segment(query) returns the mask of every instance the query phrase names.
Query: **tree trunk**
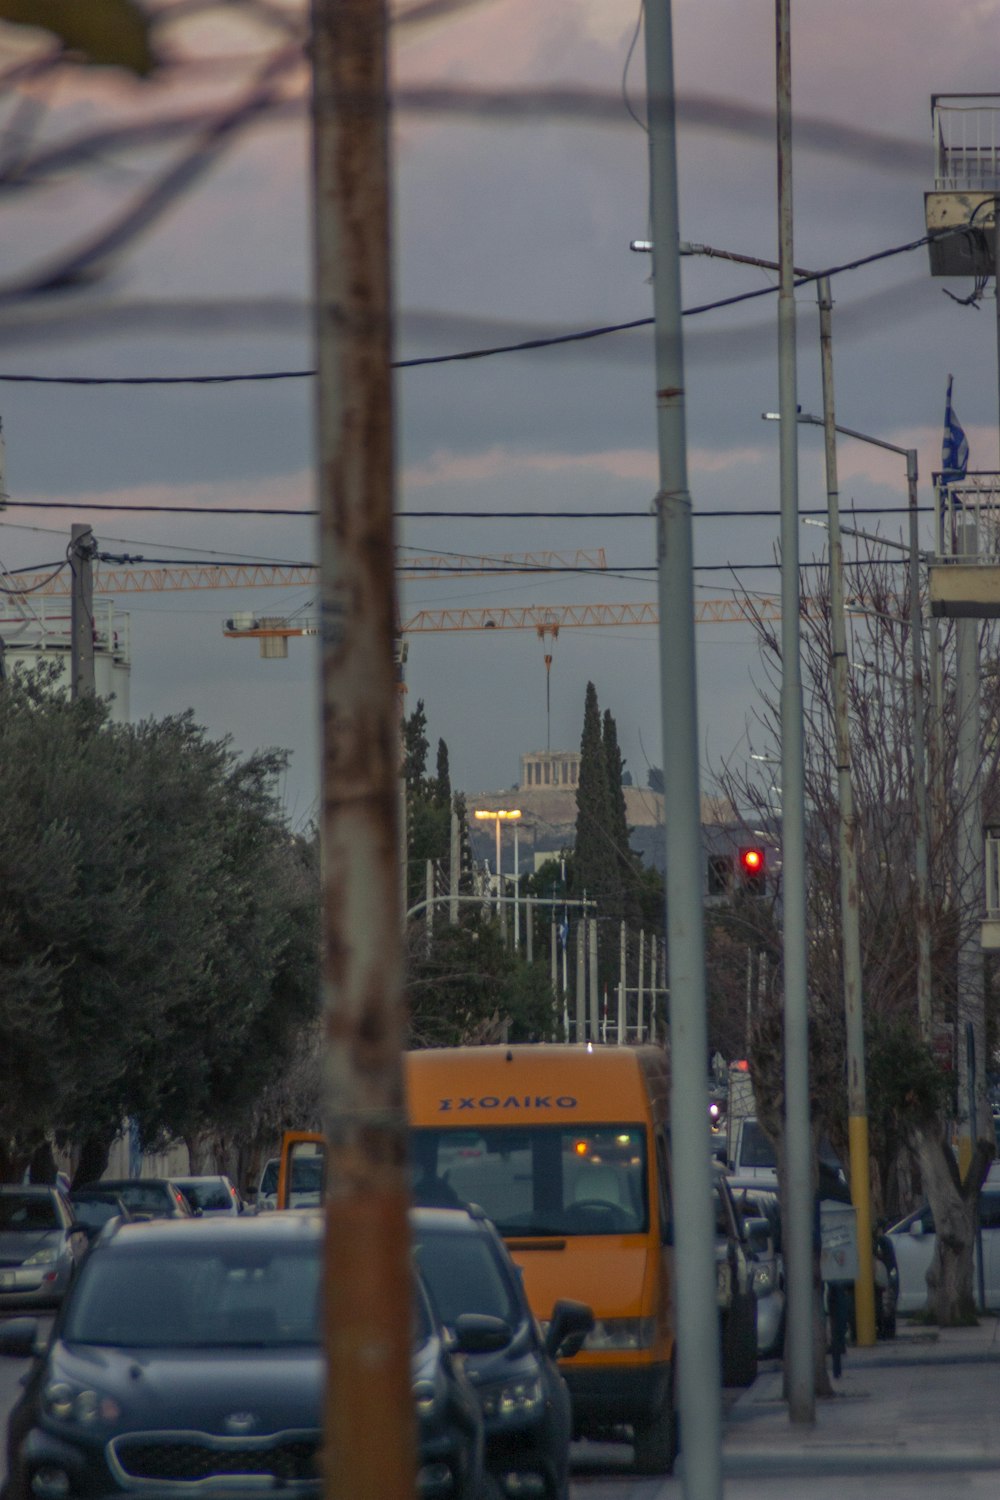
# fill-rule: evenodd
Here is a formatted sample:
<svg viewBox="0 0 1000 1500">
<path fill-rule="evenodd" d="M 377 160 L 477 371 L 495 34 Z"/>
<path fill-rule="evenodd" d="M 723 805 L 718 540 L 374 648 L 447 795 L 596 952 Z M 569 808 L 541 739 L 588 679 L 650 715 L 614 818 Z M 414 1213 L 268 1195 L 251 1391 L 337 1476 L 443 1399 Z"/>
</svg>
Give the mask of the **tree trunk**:
<svg viewBox="0 0 1000 1500">
<path fill-rule="evenodd" d="M 194 1176 L 214 1174 L 216 1165 L 216 1143 L 213 1134 L 207 1130 L 183 1137 L 188 1150 L 189 1162 L 188 1170 L 190 1175 Z"/>
<path fill-rule="evenodd" d="M 72 1182 L 73 1188 L 98 1181 L 106 1169 L 113 1137 L 106 1135 L 93 1135 L 87 1137 L 83 1142 Z"/>
<path fill-rule="evenodd" d="M 32 1154 L 29 1169 L 29 1178 L 32 1183 L 36 1183 L 54 1185 L 57 1178 L 57 1170 L 51 1144 L 48 1140 L 44 1140 L 35 1149 Z"/>
<path fill-rule="evenodd" d="M 968 1326 L 977 1322 L 976 1300 L 973 1283 L 973 1259 L 980 1189 L 989 1167 L 991 1152 L 989 1143 L 977 1140 L 965 1181 L 960 1180 L 955 1156 L 947 1139 L 937 1131 L 917 1131 L 917 1149 L 927 1197 L 934 1217 L 936 1241 L 932 1262 L 927 1274 L 929 1312 L 940 1327 Z"/>
</svg>

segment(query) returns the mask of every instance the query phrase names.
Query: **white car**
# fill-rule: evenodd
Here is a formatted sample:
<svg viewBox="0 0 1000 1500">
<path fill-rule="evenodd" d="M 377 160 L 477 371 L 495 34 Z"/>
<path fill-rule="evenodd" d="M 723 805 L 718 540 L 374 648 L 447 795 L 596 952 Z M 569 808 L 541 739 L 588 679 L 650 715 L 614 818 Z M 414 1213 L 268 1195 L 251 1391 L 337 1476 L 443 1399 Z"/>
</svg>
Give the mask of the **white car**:
<svg viewBox="0 0 1000 1500">
<path fill-rule="evenodd" d="M 898 1311 L 905 1314 L 924 1310 L 928 1299 L 926 1277 L 935 1249 L 935 1228 L 930 1205 L 923 1205 L 887 1231 L 894 1250 L 899 1276 Z M 979 1208 L 982 1237 L 985 1299 L 988 1308 L 1000 1308 L 1000 1181 L 994 1168 L 980 1195 Z M 978 1255 L 975 1256 L 973 1288 L 976 1295 L 978 1284 Z"/>
</svg>

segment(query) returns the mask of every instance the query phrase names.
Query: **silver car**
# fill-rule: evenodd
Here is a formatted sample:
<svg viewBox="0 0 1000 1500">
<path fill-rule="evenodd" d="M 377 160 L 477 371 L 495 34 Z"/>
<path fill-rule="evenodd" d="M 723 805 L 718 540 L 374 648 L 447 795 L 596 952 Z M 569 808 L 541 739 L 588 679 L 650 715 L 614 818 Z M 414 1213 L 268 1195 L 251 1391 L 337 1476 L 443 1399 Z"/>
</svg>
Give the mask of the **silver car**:
<svg viewBox="0 0 1000 1500">
<path fill-rule="evenodd" d="M 928 1293 L 926 1277 L 932 1260 L 936 1241 L 934 1219 L 929 1205 L 923 1205 L 887 1231 L 887 1236 L 894 1250 L 899 1279 L 897 1311 L 906 1314 L 918 1312 L 927 1307 Z M 984 1289 L 987 1308 L 1000 1308 L 1000 1183 L 997 1179 L 996 1168 L 992 1168 L 990 1175 L 980 1194 L 979 1213 L 983 1253 Z M 974 1250 L 974 1288 L 978 1274 L 978 1252 Z"/>
<path fill-rule="evenodd" d="M 45 1185 L 0 1185 L 0 1309 L 7 1311 L 23 1308 L 51 1308 L 60 1303 L 88 1247 L 87 1236 L 59 1189 Z"/>
</svg>

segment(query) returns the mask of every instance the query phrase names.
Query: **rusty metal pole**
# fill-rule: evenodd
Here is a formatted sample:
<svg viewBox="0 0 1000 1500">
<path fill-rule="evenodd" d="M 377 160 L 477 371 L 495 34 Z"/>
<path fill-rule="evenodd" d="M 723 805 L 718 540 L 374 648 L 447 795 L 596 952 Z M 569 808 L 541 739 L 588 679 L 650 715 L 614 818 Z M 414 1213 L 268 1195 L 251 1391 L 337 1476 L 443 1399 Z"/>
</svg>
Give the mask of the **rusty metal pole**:
<svg viewBox="0 0 1000 1500">
<path fill-rule="evenodd" d="M 412 1289 L 409 1246 L 406 1123 L 402 1059 L 404 1027 L 398 828 L 399 733 L 395 659 L 396 621 L 393 536 L 394 474 L 391 372 L 390 219 L 386 0 L 312 0 L 314 199 L 318 481 L 322 615 L 322 977 L 326 1040 L 324 1118 L 328 1144 L 323 1320 L 327 1363 L 323 1470 L 326 1500 L 404 1500 L 415 1493 L 415 1442 L 410 1367 Z"/>
</svg>

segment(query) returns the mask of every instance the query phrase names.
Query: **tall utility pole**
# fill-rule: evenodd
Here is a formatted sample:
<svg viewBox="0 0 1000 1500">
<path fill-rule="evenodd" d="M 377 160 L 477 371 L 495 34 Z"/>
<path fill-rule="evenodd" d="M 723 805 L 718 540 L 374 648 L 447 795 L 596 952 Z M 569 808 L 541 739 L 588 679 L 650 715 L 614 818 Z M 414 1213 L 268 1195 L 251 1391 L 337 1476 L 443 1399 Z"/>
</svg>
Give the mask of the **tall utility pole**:
<svg viewBox="0 0 1000 1500">
<path fill-rule="evenodd" d="M 96 545 L 91 526 L 85 524 L 72 523 L 69 558 L 72 576 L 71 595 L 71 700 L 85 696 L 95 696 L 93 589 L 92 566 Z"/>
<path fill-rule="evenodd" d="M 956 776 L 958 811 L 957 858 L 958 900 L 961 928 L 957 963 L 958 1158 L 960 1175 L 964 1178 L 970 1164 L 978 1133 L 975 1100 L 970 1109 L 968 1053 L 965 1043 L 966 1023 L 972 1023 L 976 1057 L 985 1073 L 984 975 L 979 922 L 983 892 L 983 847 L 980 775 L 981 756 L 980 740 L 979 621 L 975 618 L 958 618 L 955 623 L 957 748 Z M 961 523 L 961 554 L 966 560 L 974 559 L 978 549 L 978 527 L 970 517 Z"/>
<path fill-rule="evenodd" d="M 687 1500 L 719 1500 L 722 1494 L 720 1371 L 707 1082 L 708 1047 L 705 980 L 691 506 L 687 474 L 674 76 L 670 0 L 645 0 L 645 44 L 648 104 L 659 491 L 656 497 L 661 709 L 665 775 L 666 887 L 670 993 L 672 1173 L 677 1291 L 674 1301 L 679 1351 L 678 1377 L 684 1449 L 683 1492 Z"/>
<path fill-rule="evenodd" d="M 327 1500 L 404 1500 L 415 1492 L 415 1449 L 410 1367 L 412 1280 L 408 1229 L 407 1134 L 402 1057 L 404 1027 L 398 830 L 399 737 L 395 650 L 397 618 L 393 561 L 394 457 L 391 376 L 390 208 L 386 0 L 312 0 L 314 257 L 317 359 L 317 456 L 320 517 L 322 790 L 322 982 L 326 1038 L 324 1120 L 328 1140 L 323 1310 L 327 1370 L 323 1472 Z"/>
<path fill-rule="evenodd" d="M 779 278 L 778 314 L 780 441 L 782 652 L 781 706 L 782 810 L 784 1002 L 785 1162 L 784 1244 L 786 1255 L 788 1302 L 786 1359 L 789 1417 L 796 1424 L 815 1421 L 813 1357 L 813 1199 L 809 1088 L 808 1017 L 805 887 L 805 818 L 802 685 L 800 651 L 796 351 L 792 192 L 791 54 L 789 0 L 776 0 L 777 42 L 777 123 Z"/>
<path fill-rule="evenodd" d="M 855 1283 L 856 1332 L 858 1345 L 869 1347 L 876 1343 L 872 1242 L 870 1167 L 857 857 L 857 825 L 853 795 L 851 745 L 848 712 L 848 674 L 842 533 L 840 522 L 832 343 L 832 301 L 829 277 L 822 276 L 817 285 L 819 307 L 830 564 L 832 661 L 831 666 L 835 720 L 835 743 L 838 789 L 838 836 L 840 879 L 840 904 L 848 1100 L 848 1131 L 851 1196 L 856 1215 L 858 1274 Z"/>
</svg>

